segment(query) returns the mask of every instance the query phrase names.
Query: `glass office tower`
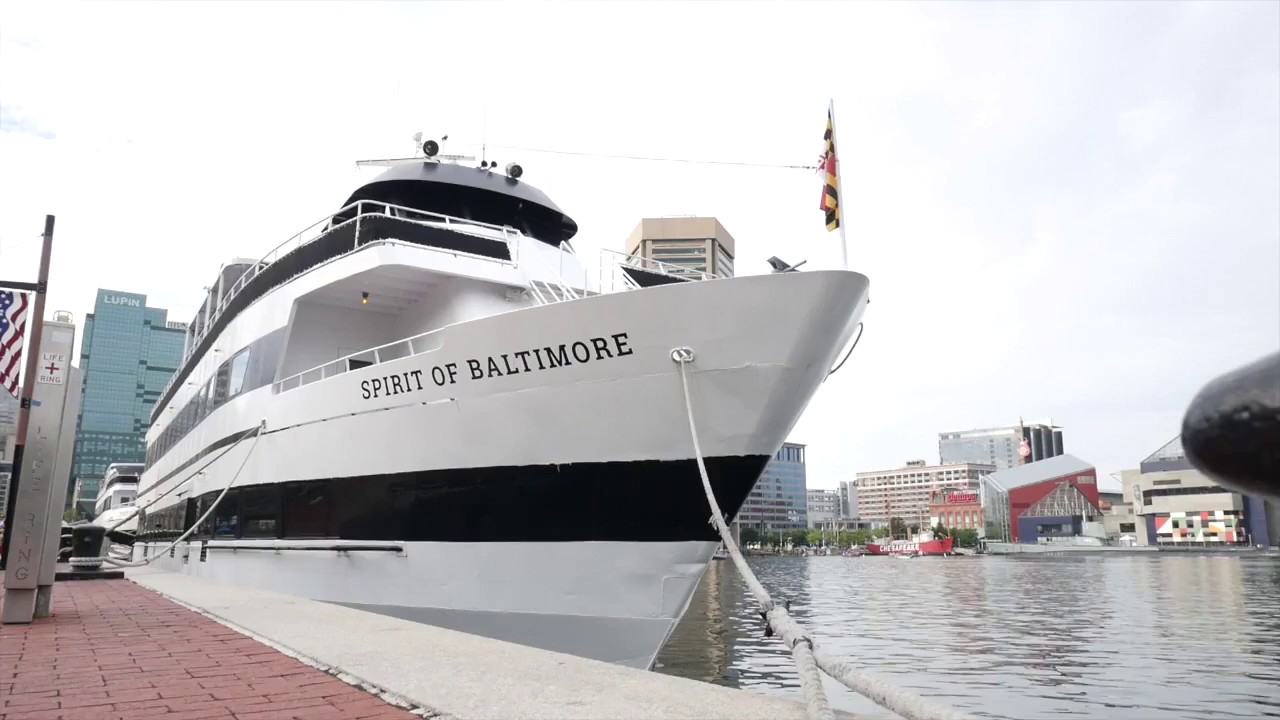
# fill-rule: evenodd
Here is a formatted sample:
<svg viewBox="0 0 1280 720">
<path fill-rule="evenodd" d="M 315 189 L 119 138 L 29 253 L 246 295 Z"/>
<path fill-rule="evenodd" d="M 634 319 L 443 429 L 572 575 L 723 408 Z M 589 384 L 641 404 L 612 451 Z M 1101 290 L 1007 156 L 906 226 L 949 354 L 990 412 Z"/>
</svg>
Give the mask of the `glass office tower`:
<svg viewBox="0 0 1280 720">
<path fill-rule="evenodd" d="M 153 406 L 182 360 L 185 337 L 185 324 L 167 322 L 167 310 L 146 307 L 146 295 L 99 289 L 93 313 L 85 317 L 80 354 L 80 366 L 84 373 L 84 383 L 68 497 L 70 507 L 76 480 L 81 480 L 78 500 L 82 503 L 96 499 L 99 484 L 108 466 L 116 462 L 143 462 L 145 458 L 145 436 Z"/>
</svg>

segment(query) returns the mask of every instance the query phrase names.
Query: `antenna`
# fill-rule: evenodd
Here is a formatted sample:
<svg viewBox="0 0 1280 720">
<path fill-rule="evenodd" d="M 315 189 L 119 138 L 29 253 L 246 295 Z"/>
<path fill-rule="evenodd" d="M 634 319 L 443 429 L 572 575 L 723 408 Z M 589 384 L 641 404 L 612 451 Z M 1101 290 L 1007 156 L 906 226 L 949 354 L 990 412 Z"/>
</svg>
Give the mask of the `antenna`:
<svg viewBox="0 0 1280 720">
<path fill-rule="evenodd" d="M 439 154 L 443 144 L 448 140 L 448 135 L 442 135 L 439 141 L 432 139 L 422 140 L 424 133 L 420 131 L 414 134 L 412 138 L 415 148 L 414 156 L 405 158 L 390 158 L 384 159 L 362 160 L 356 162 L 357 167 L 392 167 L 402 165 L 418 163 L 465 162 L 475 161 L 475 156 Z"/>
</svg>

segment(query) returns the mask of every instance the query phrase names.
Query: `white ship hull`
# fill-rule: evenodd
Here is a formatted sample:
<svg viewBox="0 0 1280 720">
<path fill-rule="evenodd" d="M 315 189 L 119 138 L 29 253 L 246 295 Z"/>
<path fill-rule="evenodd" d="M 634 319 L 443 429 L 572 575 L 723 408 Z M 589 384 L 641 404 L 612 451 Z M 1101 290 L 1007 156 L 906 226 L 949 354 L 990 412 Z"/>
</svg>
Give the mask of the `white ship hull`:
<svg viewBox="0 0 1280 720">
<path fill-rule="evenodd" d="M 162 568 L 331 602 L 618 663 L 647 668 L 681 615 L 718 544 L 694 458 L 675 348 L 694 350 L 689 379 L 701 444 L 719 506 L 733 516 L 852 336 L 867 301 L 867 278 L 852 272 L 806 272 L 719 279 L 622 255 L 592 271 L 563 242 L 577 227 L 536 189 L 483 171 L 427 163 L 394 168 L 356 192 L 345 208 L 259 260 L 224 266 L 188 331 L 187 358 L 156 405 L 137 502 L 146 509 L 132 554 Z M 466 219 L 429 213 L 436 200 L 465 205 Z M 190 528 L 189 540 L 169 547 Z"/>
<path fill-rule="evenodd" d="M 679 375 L 669 351 L 687 345 L 698 354 L 689 378 L 700 438 L 723 509 L 735 512 L 850 339 L 866 302 L 867 279 L 850 272 L 810 272 L 748 277 L 668 286 L 524 309 L 449 326 L 440 331 L 436 349 L 277 393 L 269 385 L 225 406 L 220 426 L 243 431 L 265 416 L 266 434 L 240 443 L 193 483 L 193 496 L 219 491 L 248 456 L 236 486 L 329 480 L 368 487 L 367 507 L 345 507 L 340 540 L 213 539 L 203 553 L 195 542 L 156 563 L 161 567 L 346 605 L 628 665 L 648 667 L 686 606 L 717 544 L 693 458 Z M 513 352 L 582 341 L 592 350 L 586 362 L 537 370 L 537 359 Z M 230 546 L 366 545 L 399 542 L 402 552 L 231 551 Z M 418 487 L 409 509 L 378 501 L 389 479 Z M 134 548 L 138 558 L 168 543 L 148 542 Z M 496 358 L 501 374 L 490 377 L 489 358 Z M 470 360 L 482 363 L 482 377 L 475 378 Z M 392 393 L 373 391 L 375 378 Z M 387 378 L 399 376 L 400 393 Z"/>
</svg>

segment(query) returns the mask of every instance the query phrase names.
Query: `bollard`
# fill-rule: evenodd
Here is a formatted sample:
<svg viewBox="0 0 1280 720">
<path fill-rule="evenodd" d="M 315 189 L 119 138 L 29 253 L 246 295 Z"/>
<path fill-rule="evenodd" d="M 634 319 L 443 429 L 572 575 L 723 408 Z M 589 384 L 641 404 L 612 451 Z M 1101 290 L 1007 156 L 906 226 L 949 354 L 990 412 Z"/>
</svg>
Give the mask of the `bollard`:
<svg viewBox="0 0 1280 720">
<path fill-rule="evenodd" d="M 1183 420 L 1182 437 L 1188 460 L 1198 469 L 1232 491 L 1265 497 L 1274 502 L 1280 501 L 1280 352 L 1276 352 L 1228 373 L 1208 383 L 1191 402 Z"/>
<path fill-rule="evenodd" d="M 106 532 L 106 528 L 100 525 L 89 524 L 73 527 L 72 550 L 70 564 L 77 570 L 99 570 L 103 563 L 103 548 Z"/>
</svg>

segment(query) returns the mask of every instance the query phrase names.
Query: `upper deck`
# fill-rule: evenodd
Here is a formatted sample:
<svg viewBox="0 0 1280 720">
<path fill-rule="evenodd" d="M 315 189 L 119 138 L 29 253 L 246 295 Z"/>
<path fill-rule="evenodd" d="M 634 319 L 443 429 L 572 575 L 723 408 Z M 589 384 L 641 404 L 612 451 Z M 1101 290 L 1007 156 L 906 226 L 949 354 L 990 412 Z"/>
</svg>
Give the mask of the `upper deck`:
<svg viewBox="0 0 1280 720">
<path fill-rule="evenodd" d="M 461 259 L 479 260 L 519 270 L 521 284 L 535 304 L 575 299 L 587 295 L 636 289 L 674 282 L 710 279 L 709 275 L 647 259 L 605 250 L 595 267 L 587 270 L 567 240 L 577 232 L 576 224 L 539 191 L 526 184 L 484 170 L 425 162 L 395 167 L 358 189 L 341 209 L 314 222 L 255 261 L 235 261 L 223 267 L 188 329 L 184 362 L 168 383 L 152 413 L 152 422 L 174 398 L 176 392 L 232 319 L 269 291 L 318 266 L 378 242 L 403 244 Z M 455 206 L 460 214 L 446 214 L 421 207 Z M 393 198 L 413 202 L 415 206 L 394 203 Z M 547 259 L 547 252 L 561 254 L 552 262 Z M 476 216 L 501 220 L 502 224 L 480 219 Z"/>
</svg>

